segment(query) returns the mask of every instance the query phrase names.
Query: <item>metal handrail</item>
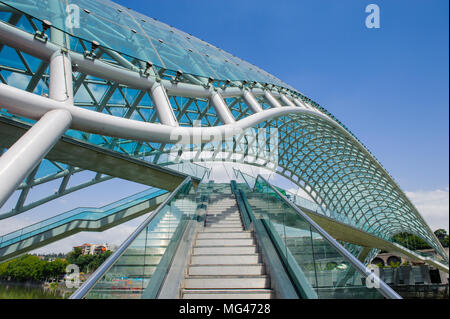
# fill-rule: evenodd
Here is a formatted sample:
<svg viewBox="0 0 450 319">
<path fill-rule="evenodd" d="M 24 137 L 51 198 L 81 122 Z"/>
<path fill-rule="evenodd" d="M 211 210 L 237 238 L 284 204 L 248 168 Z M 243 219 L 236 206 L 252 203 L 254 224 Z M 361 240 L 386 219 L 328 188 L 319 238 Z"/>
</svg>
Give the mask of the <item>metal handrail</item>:
<svg viewBox="0 0 450 319">
<path fill-rule="evenodd" d="M 122 255 L 129 246 L 136 238 L 171 200 L 182 190 L 184 186 L 193 180 L 188 176 L 168 197 L 155 211 L 151 213 L 149 217 L 142 223 L 138 227 L 124 242 L 100 267 L 71 295 L 69 299 L 80 299 L 84 297 L 93 287 L 97 282 L 114 264 Z"/>
<path fill-rule="evenodd" d="M 280 197 L 303 218 L 334 248 L 344 257 L 348 260 L 355 269 L 364 276 L 377 276 L 370 271 L 354 256 L 349 252 L 332 237 L 306 214 L 302 210 L 289 200 L 274 187 L 263 177 L 260 175 L 257 177 L 260 178 Z M 389 286 L 383 281 L 379 278 L 376 278 L 381 286 L 378 289 L 382 295 L 386 298 L 391 299 L 402 299 L 402 297 L 398 294 Z"/>
</svg>

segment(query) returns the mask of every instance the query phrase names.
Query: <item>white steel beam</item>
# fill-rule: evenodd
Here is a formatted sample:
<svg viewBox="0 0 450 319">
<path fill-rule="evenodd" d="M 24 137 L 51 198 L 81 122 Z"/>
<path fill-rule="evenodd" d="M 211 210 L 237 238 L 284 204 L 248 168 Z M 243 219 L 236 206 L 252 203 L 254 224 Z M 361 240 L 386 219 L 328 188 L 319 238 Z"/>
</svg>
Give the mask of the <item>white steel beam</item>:
<svg viewBox="0 0 450 319">
<path fill-rule="evenodd" d="M 71 62 L 66 53 L 58 49 L 51 57 L 50 62 L 50 70 L 49 97 L 54 100 L 68 103 L 73 104 L 73 92 L 72 75 L 72 71 Z"/>
<path fill-rule="evenodd" d="M 272 108 L 279 108 L 283 106 L 274 98 L 274 97 L 269 91 L 265 91 L 265 93 L 264 95 L 267 100 Z"/>
<path fill-rule="evenodd" d="M 148 141 L 158 143 L 182 143 L 179 138 L 183 136 L 204 143 L 210 142 L 219 138 L 231 137 L 262 122 L 284 115 L 304 113 L 313 114 L 327 121 L 338 128 L 341 128 L 336 122 L 318 113 L 298 107 L 284 107 L 266 110 L 246 117 L 233 123 L 214 127 L 175 127 L 123 118 L 78 107 L 65 103 L 60 102 L 31 93 L 0 83 L 0 105 L 12 113 L 32 119 L 38 119 L 48 112 L 55 109 L 63 109 L 70 112 L 73 119 L 71 128 L 91 133 L 141 141 Z M 342 129 L 344 134 L 351 135 Z"/>
<path fill-rule="evenodd" d="M 295 98 L 293 99 L 295 103 L 299 106 L 309 110 L 313 109 L 312 108 L 302 101 L 298 100 L 300 99 Z"/>
<path fill-rule="evenodd" d="M 295 106 L 295 105 L 286 95 L 282 94 L 280 94 L 281 99 L 284 104 L 287 105 L 291 106 Z"/>
<path fill-rule="evenodd" d="M 136 71 L 124 69 L 97 59 L 86 59 L 84 55 L 70 50 L 69 55 L 74 66 L 76 64 L 80 72 L 96 77 L 126 85 L 132 88 L 143 90 L 150 90 L 153 85 L 157 80 L 153 77 L 144 77 Z M 56 51 L 61 49 L 61 47 L 49 41 L 45 43 L 34 39 L 33 35 L 8 24 L 0 21 L 0 42 L 24 52 L 45 61 L 49 61 L 52 54 Z M 169 95 L 198 98 L 211 98 L 211 92 L 209 88 L 199 85 L 184 83 L 173 83 L 167 80 L 160 80 Z M 217 93 L 221 94 L 224 98 L 242 96 L 244 93 L 244 89 L 237 87 L 229 87 L 224 89 L 217 88 Z M 253 95 L 264 95 L 265 91 L 254 87 L 251 91 Z M 277 97 L 279 92 L 271 92 Z"/>
<path fill-rule="evenodd" d="M 23 136 L 5 153 L 0 158 L 0 208 L 4 204 L 9 197 L 26 177 L 39 163 L 69 127 L 72 119 L 70 112 L 63 110 L 54 110 L 47 113 Z"/>
<path fill-rule="evenodd" d="M 243 96 L 245 102 L 250 108 L 254 113 L 258 113 L 263 111 L 263 110 L 261 106 L 257 101 L 251 92 L 245 90 Z"/>
<path fill-rule="evenodd" d="M 175 115 L 167 95 L 166 91 L 161 83 L 155 82 L 150 91 L 150 95 L 155 107 L 159 119 L 162 124 L 174 127 L 178 126 L 178 122 Z"/>
<path fill-rule="evenodd" d="M 231 124 L 235 122 L 235 120 L 230 110 L 220 94 L 214 91 L 211 94 L 211 102 L 214 108 L 219 119 L 225 124 Z"/>
</svg>

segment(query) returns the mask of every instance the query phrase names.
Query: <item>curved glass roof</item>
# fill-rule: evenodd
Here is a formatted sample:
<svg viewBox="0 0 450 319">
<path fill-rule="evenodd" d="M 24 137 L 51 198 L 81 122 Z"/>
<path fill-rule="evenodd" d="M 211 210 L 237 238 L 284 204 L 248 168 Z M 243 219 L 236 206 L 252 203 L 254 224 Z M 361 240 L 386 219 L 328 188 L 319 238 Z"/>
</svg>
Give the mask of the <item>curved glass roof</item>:
<svg viewBox="0 0 450 319">
<path fill-rule="evenodd" d="M 103 46 L 144 61 L 150 61 L 155 65 L 162 68 L 176 71 L 180 70 L 185 73 L 207 77 L 211 77 L 217 80 L 257 81 L 263 83 L 268 83 L 294 90 L 293 88 L 267 72 L 237 57 L 195 37 L 159 21 L 107 0 L 99 0 L 95 1 L 85 0 L 2 0 L 1 2 L 40 20 L 49 20 L 53 26 L 73 36 L 90 41 L 95 40 Z M 70 22 L 79 14 L 79 25 Z M 68 12 L 72 13 L 70 18 Z"/>
</svg>

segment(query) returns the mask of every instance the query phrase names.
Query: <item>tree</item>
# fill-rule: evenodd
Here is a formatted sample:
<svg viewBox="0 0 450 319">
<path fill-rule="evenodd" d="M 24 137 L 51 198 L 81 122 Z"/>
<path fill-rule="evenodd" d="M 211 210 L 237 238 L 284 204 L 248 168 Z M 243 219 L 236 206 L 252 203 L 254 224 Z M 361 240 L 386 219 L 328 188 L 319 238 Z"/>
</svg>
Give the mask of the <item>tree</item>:
<svg viewBox="0 0 450 319">
<path fill-rule="evenodd" d="M 109 257 L 112 252 L 110 251 L 105 251 L 99 254 L 93 255 L 83 255 L 80 248 L 76 248 L 67 255 L 67 259 L 68 263 L 72 264 L 76 264 L 80 269 L 80 271 L 85 273 L 94 271 Z"/>
<path fill-rule="evenodd" d="M 43 260 L 36 256 L 29 255 L 25 255 L 1 264 L 0 265 L 0 279 L 8 279 L 10 278 L 17 281 L 27 281 L 31 280 L 36 281 L 43 281 L 52 278 L 56 279 L 65 273 L 65 268 L 68 262 L 60 259 L 50 262 Z"/>
<path fill-rule="evenodd" d="M 449 245 L 449 235 L 448 235 L 446 230 L 444 229 L 437 229 L 434 233 L 441 243 L 443 247 L 448 247 Z"/>
<path fill-rule="evenodd" d="M 427 249 L 431 248 L 424 240 L 417 236 L 412 234 L 406 233 L 400 233 L 393 236 L 393 240 L 399 244 L 411 250 Z"/>
</svg>

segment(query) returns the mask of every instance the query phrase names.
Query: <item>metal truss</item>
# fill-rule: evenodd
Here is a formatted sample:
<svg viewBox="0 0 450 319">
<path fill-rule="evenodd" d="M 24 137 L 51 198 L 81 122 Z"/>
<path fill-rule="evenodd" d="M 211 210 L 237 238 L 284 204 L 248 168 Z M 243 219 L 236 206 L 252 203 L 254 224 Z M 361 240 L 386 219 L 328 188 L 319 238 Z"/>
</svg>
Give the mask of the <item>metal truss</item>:
<svg viewBox="0 0 450 319">
<path fill-rule="evenodd" d="M 277 162 L 273 170 L 302 188 L 326 212 L 333 211 L 332 219 L 342 215 L 352 226 L 389 241 L 396 233 L 407 232 L 419 236 L 432 246 L 441 257 L 448 262 L 448 257 L 437 239 L 417 210 L 393 179 L 370 152 L 348 129 L 321 106 L 291 88 L 242 79 L 241 81 L 209 78 L 153 65 L 113 50 L 67 34 L 71 46 L 36 39 L 43 35 L 37 26 L 42 22 L 17 12 L 0 15 L 8 24 L 0 21 L 0 82 L 0 107 L 4 116 L 34 122 L 51 110 L 66 110 L 72 117 L 71 128 L 65 132 L 66 136 L 161 165 L 169 165 L 180 160 L 197 161 L 227 161 L 267 167 L 269 163 Z M 76 188 L 66 188 L 68 179 L 80 170 L 74 167 L 65 167 L 60 163 L 53 163 L 56 168 L 44 178 L 37 175 L 38 169 L 32 168 L 19 188 L 21 192 L 14 212 L 21 212 L 73 191 Z M 23 206 L 28 192 L 33 185 L 42 184 L 62 177 L 58 193 Z M 66 74 L 62 81 L 71 84 L 66 90 L 70 104 L 58 99 L 51 87 L 61 67 L 51 66 L 55 61 L 54 52 L 60 52 L 64 48 L 59 62 Z M 225 129 L 237 127 L 247 132 L 251 128 L 270 130 L 277 129 L 277 135 L 268 134 L 263 143 L 263 153 L 258 147 L 257 134 L 222 134 Z M 199 137 L 198 143 L 192 142 L 181 144 L 168 136 L 176 130 L 181 130 L 192 138 Z M 226 141 L 220 142 L 205 138 L 203 134 L 213 129 L 219 130 Z M 111 177 L 104 176 L 96 178 L 80 187 L 88 187 Z M 33 110 L 20 100 L 32 101 Z M 50 28 L 53 36 L 59 32 Z M 187 159 L 185 153 L 192 153 Z"/>
</svg>

